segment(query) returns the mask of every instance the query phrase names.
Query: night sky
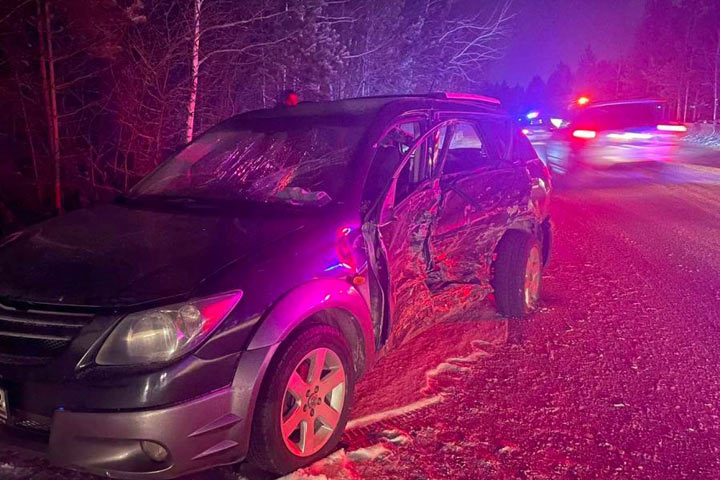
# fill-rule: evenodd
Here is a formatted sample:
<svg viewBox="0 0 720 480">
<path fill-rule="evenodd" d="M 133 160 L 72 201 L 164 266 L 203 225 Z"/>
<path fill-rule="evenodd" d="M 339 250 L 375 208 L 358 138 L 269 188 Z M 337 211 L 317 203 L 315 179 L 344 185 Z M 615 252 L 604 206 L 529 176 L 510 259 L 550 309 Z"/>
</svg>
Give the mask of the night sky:
<svg viewBox="0 0 720 480">
<path fill-rule="evenodd" d="M 627 52 L 633 41 L 635 28 L 642 18 L 644 0 L 516 0 L 515 6 L 518 11 L 516 30 L 509 44 L 506 57 L 496 62 L 490 69 L 490 79 L 494 81 L 506 80 L 510 84 L 526 84 L 534 75 L 539 74 L 546 80 L 558 62 L 563 61 L 574 68 L 587 45 L 591 46 L 599 58 L 614 59 Z"/>
</svg>

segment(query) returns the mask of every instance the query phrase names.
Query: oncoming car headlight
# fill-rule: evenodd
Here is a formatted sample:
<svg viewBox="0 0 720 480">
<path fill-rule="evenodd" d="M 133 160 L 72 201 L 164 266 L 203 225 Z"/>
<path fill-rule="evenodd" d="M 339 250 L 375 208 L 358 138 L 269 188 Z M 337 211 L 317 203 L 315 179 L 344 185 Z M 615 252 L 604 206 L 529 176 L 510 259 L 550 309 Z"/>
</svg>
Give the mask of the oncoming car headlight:
<svg viewBox="0 0 720 480">
<path fill-rule="evenodd" d="M 242 296 L 242 291 L 233 292 L 130 314 L 121 320 L 104 342 L 96 357 L 96 363 L 100 365 L 123 365 L 165 362 L 181 356 L 191 350 L 211 334 L 239 302 Z"/>
</svg>

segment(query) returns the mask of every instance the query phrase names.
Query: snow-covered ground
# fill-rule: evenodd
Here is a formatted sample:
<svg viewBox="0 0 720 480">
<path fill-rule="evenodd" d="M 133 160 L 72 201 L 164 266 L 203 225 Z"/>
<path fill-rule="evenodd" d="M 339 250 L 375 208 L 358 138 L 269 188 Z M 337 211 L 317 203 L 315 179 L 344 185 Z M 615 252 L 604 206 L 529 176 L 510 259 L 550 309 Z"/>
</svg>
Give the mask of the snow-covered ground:
<svg viewBox="0 0 720 480">
<path fill-rule="evenodd" d="M 720 149 L 720 126 L 716 132 L 706 131 L 690 132 L 684 139 L 684 141 L 690 144 L 715 149 Z"/>
</svg>

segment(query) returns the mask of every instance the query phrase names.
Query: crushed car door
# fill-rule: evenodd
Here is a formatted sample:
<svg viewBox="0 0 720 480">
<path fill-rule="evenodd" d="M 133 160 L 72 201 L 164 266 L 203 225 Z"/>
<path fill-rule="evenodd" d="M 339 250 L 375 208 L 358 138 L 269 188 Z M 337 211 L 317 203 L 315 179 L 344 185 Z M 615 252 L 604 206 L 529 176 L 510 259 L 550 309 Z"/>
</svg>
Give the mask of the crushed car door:
<svg viewBox="0 0 720 480">
<path fill-rule="evenodd" d="M 394 177 L 403 159 L 419 140 L 427 119 L 425 115 L 411 116 L 395 121 L 386 131 L 375 145 L 375 154 L 370 165 L 364 185 L 361 210 L 363 217 L 363 236 L 365 241 L 370 269 L 370 294 L 376 342 L 376 350 L 380 348 L 389 335 L 390 320 L 394 313 L 394 302 L 391 294 L 392 288 L 385 247 L 380 238 L 379 224 L 381 214 L 388 200 L 390 188 L 394 186 Z"/>
<path fill-rule="evenodd" d="M 394 305 L 389 339 L 392 344 L 400 343 L 412 333 L 419 331 L 431 322 L 433 315 L 432 299 L 426 283 L 427 275 L 432 262 L 429 239 L 435 219 L 440 198 L 440 191 L 438 178 L 439 158 L 434 147 L 438 135 L 446 130 L 436 128 L 426 133 L 403 158 L 401 163 L 394 173 L 380 210 L 378 226 L 378 235 L 386 262 L 389 281 L 390 304 Z"/>
<path fill-rule="evenodd" d="M 491 118 L 485 119 L 459 119 L 453 127 L 442 169 L 440 183 L 442 196 L 432 241 L 431 249 L 436 253 L 429 278 L 429 286 L 435 293 L 460 285 L 464 286 L 464 294 L 452 295 L 452 299 L 465 299 L 468 305 L 475 305 L 491 291 L 490 283 L 493 249 L 508 227 L 521 212 L 523 203 L 527 204 L 528 184 L 527 172 L 507 161 L 511 146 L 511 126 L 506 119 Z"/>
</svg>

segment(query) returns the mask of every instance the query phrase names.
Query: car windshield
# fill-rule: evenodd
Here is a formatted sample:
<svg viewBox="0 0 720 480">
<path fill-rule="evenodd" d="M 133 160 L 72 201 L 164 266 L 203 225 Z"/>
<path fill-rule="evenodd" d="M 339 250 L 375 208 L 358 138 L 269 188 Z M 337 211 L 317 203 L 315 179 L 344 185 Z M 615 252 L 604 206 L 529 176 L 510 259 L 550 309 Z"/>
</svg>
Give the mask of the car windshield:
<svg viewBox="0 0 720 480">
<path fill-rule="evenodd" d="M 619 104 L 593 107 L 578 113 L 573 123 L 576 127 L 599 129 L 616 129 L 637 128 L 655 126 L 665 120 L 666 114 L 665 104 L 661 102 L 649 102 L 647 103 L 637 103 Z"/>
<path fill-rule="evenodd" d="M 157 197 L 171 199 L 183 198 L 197 200 L 242 201 L 299 205 L 320 206 L 330 203 L 343 190 L 348 165 L 355 151 L 363 130 L 360 126 L 351 122 L 326 122 L 304 118 L 287 121 L 263 119 L 238 123 L 232 126 L 221 126 L 210 131 L 172 157 L 134 187 L 129 194 L 131 198 Z"/>
</svg>

